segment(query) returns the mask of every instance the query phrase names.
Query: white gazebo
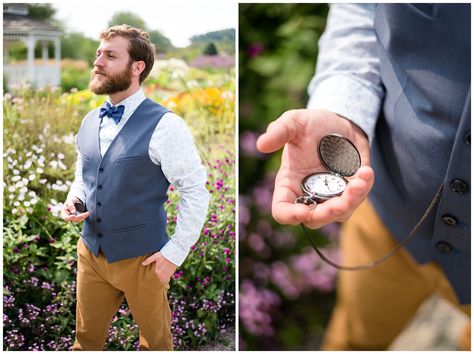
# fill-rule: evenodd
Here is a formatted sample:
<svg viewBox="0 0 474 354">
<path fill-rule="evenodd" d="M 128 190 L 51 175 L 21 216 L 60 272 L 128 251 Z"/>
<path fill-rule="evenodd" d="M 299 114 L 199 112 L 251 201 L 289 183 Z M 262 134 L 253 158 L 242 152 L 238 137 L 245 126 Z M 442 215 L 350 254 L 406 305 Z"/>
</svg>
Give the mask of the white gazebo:
<svg viewBox="0 0 474 354">
<path fill-rule="evenodd" d="M 9 3 L 11 4 L 3 4 L 3 32 L 4 74 L 8 87 L 16 86 L 21 84 L 28 83 L 36 88 L 41 88 L 48 85 L 59 86 L 60 81 L 61 39 L 61 30 L 41 21 L 28 16 L 28 4 Z M 27 49 L 27 55 L 26 60 L 10 61 L 8 53 L 9 48 L 13 42 L 23 42 Z M 48 54 L 48 45 L 50 42 L 54 43 L 54 58 L 49 59 Z M 37 46 L 41 46 L 41 58 L 35 59 L 35 50 Z"/>
</svg>

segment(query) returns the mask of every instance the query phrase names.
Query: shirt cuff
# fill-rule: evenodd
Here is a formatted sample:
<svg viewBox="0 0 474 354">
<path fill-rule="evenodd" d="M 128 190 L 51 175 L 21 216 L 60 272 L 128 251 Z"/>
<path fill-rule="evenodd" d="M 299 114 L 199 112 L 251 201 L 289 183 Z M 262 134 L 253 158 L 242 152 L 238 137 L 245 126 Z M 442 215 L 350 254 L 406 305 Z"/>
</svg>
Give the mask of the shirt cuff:
<svg viewBox="0 0 474 354">
<path fill-rule="evenodd" d="M 67 196 L 67 199 L 71 199 L 74 197 L 78 198 L 80 200 L 85 204 L 86 198 L 85 194 L 82 189 L 78 188 L 74 188 L 74 186 L 72 186 Z"/>
<path fill-rule="evenodd" d="M 164 245 L 160 251 L 160 252 L 167 260 L 171 262 L 177 266 L 181 266 L 184 261 L 188 255 L 190 251 L 189 249 L 187 250 L 183 250 L 180 246 L 180 245 L 176 243 L 171 239 Z"/>
<path fill-rule="evenodd" d="M 314 86 L 307 107 L 308 109 L 324 109 L 345 117 L 357 125 L 367 134 L 370 144 L 373 140 L 376 122 L 378 117 L 381 105 L 381 100 L 380 93 L 375 92 L 355 79 L 345 75 L 335 75 L 320 81 Z"/>
</svg>

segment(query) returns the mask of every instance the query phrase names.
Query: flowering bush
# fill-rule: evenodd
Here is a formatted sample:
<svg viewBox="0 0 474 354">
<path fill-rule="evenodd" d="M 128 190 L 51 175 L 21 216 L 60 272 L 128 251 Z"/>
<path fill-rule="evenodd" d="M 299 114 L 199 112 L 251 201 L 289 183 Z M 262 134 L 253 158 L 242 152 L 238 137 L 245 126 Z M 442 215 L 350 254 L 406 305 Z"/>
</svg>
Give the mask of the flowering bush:
<svg viewBox="0 0 474 354">
<path fill-rule="evenodd" d="M 74 165 L 76 157 L 75 134 L 85 113 L 100 104 L 104 98 L 80 91 L 63 94 L 54 89 L 33 91 L 27 87 L 19 91 L 4 96 L 4 273 L 4 350 L 68 350 L 74 341 L 76 245 L 80 235 L 80 225 L 63 222 L 58 216 L 74 176 Z M 186 261 L 173 277 L 169 294 L 175 348 L 179 350 L 193 349 L 215 340 L 223 333 L 233 329 L 235 322 L 235 212 L 234 155 L 229 146 L 211 145 L 202 133 L 199 142 L 205 162 L 208 166 L 208 187 L 211 194 L 210 210 L 200 238 Z M 115 317 L 106 342 L 106 350 L 138 350 L 138 330 L 124 301 Z M 169 234 L 174 232 L 178 194 L 171 185 L 167 205 Z M 184 110 L 183 117 L 195 132 L 201 128 L 186 118 L 193 114 Z M 230 120 L 234 113 L 232 108 L 222 119 Z M 220 140 L 224 145 L 231 138 L 221 135 Z M 220 117 L 210 116 L 211 121 Z M 213 144 L 218 140 L 213 136 Z"/>
</svg>

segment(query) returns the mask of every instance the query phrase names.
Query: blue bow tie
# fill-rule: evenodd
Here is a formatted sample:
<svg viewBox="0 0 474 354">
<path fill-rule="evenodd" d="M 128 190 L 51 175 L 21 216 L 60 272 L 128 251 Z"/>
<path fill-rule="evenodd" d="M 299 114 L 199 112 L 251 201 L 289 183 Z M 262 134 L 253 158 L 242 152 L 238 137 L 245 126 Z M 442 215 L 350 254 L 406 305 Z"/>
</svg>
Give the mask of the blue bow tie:
<svg viewBox="0 0 474 354">
<path fill-rule="evenodd" d="M 119 123 L 122 117 L 124 110 L 124 106 L 122 105 L 117 106 L 113 106 L 108 102 L 104 102 L 104 103 L 100 109 L 99 118 L 102 118 L 106 116 L 110 117 L 115 121 L 115 125 Z"/>
</svg>

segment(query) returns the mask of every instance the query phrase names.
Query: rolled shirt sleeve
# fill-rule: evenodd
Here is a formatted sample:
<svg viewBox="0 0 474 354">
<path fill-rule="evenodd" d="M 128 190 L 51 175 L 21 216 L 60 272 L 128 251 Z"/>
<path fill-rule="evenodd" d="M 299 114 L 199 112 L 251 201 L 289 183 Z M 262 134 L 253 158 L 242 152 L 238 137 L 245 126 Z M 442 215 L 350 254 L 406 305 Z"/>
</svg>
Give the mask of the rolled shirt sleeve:
<svg viewBox="0 0 474 354">
<path fill-rule="evenodd" d="M 209 192 L 205 186 L 207 179 L 207 172 L 201 161 L 192 136 L 184 121 L 173 113 L 167 113 L 163 117 L 154 132 L 150 144 L 149 151 L 151 160 L 156 164 L 160 165 L 164 174 L 170 183 L 174 185 L 180 194 L 180 200 L 178 206 L 177 222 L 175 232 L 171 237 L 169 241 L 161 250 L 162 255 L 167 259 L 178 266 L 182 264 L 189 253 L 191 248 L 198 239 L 208 211 L 209 199 Z"/>
<path fill-rule="evenodd" d="M 367 135 L 371 143 L 373 139 L 375 127 L 384 93 L 380 77 L 376 35 L 374 29 L 374 15 L 376 4 L 332 4 L 329 12 L 326 29 L 319 42 L 319 53 L 316 68 L 316 73 L 309 84 L 308 91 L 310 97 L 307 108 L 314 108 L 325 109 L 343 116 L 357 124 Z"/>
</svg>

